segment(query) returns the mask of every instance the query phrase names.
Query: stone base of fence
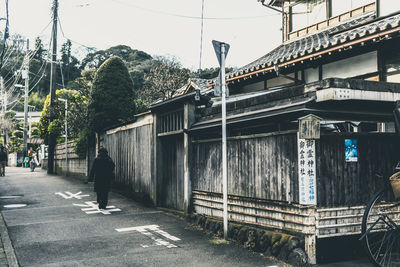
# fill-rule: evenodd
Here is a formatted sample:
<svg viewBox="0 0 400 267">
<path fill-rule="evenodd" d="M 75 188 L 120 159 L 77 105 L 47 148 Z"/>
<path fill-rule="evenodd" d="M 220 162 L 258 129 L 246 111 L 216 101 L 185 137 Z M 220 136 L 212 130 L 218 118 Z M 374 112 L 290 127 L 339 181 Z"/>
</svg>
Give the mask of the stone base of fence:
<svg viewBox="0 0 400 267">
<path fill-rule="evenodd" d="M 302 266 L 308 263 L 308 258 L 304 250 L 305 245 L 304 238 L 284 233 L 269 231 L 261 228 L 235 223 L 229 223 L 228 228 L 228 235 L 230 240 L 237 242 L 243 246 L 253 251 L 261 253 L 265 256 L 269 257 L 270 256 L 277 258 L 294 266 Z M 187 218 L 193 223 L 199 226 L 209 233 L 219 238 L 223 238 L 223 221 L 217 219 L 198 214 L 192 214 Z"/>
</svg>

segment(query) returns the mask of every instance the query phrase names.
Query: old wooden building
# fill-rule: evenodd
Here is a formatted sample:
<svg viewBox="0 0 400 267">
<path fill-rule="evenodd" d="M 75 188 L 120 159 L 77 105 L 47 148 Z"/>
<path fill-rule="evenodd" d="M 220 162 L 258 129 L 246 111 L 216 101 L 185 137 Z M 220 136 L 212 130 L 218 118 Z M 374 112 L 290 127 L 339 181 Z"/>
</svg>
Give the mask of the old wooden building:
<svg viewBox="0 0 400 267">
<path fill-rule="evenodd" d="M 311 263 L 316 263 L 317 244 L 318 239 L 359 234 L 363 210 L 367 201 L 382 184 L 376 173 L 388 178 L 399 158 L 400 139 L 396 136 L 392 113 L 395 101 L 400 99 L 400 34 L 400 14 L 391 12 L 400 9 L 400 4 L 387 0 L 322 0 L 316 1 L 276 0 L 260 2 L 282 12 L 283 44 L 257 60 L 225 76 L 231 94 L 227 99 L 228 161 L 228 209 L 230 221 L 252 224 L 279 231 L 292 233 L 304 238 L 306 251 Z M 213 95 L 213 82 L 190 81 L 174 98 L 153 104 L 150 113 L 139 116 L 136 122 L 106 131 L 104 138 L 104 144 L 121 165 L 117 168 L 118 181 L 131 187 L 133 191 L 145 193 L 156 205 L 214 217 L 222 217 L 221 132 L 221 99 Z"/>
</svg>

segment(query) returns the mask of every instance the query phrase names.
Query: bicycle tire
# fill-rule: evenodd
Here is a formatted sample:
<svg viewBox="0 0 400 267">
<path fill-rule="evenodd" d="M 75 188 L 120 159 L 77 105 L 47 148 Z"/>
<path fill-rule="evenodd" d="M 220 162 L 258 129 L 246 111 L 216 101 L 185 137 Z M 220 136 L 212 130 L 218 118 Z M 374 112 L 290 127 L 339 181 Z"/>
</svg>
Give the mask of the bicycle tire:
<svg viewBox="0 0 400 267">
<path fill-rule="evenodd" d="M 400 203 L 387 201 L 388 191 L 390 189 L 384 189 L 374 195 L 369 202 L 363 215 L 362 224 L 362 239 L 370 260 L 375 266 L 384 267 L 400 266 Z"/>
</svg>

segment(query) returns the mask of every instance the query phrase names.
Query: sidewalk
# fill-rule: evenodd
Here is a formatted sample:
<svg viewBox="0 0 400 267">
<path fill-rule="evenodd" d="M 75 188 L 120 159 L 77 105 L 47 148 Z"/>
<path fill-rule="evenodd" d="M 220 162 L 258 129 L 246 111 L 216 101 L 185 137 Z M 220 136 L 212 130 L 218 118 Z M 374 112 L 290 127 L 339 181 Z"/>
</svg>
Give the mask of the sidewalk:
<svg viewBox="0 0 400 267">
<path fill-rule="evenodd" d="M 234 243 L 226 244 L 214 244 L 201 231 L 194 229 L 184 221 L 159 209 L 145 206 L 121 195 L 111 192 L 109 205 L 106 211 L 98 211 L 95 202 L 96 198 L 91 185 L 83 184 L 83 182 L 72 178 L 48 175 L 40 169 L 32 173 L 21 168 L 7 168 L 5 177 L 0 178 L 0 210 L 5 222 L 0 226 L 6 262 L 0 262 L 0 266 L 40 266 L 54 267 L 58 266 L 201 266 L 213 267 L 250 266 L 277 267 L 288 266 L 280 262 L 276 262 L 252 252 Z"/>
<path fill-rule="evenodd" d="M 19 266 L 17 260 L 11 241 L 8 232 L 5 222 L 1 213 L 0 214 L 0 266 L 9 267 L 17 267 Z M 9 175 L 7 172 L 9 169 L 7 166 L 6 170 L 6 176 L 4 177 L 0 177 L 0 179 L 4 179 L 8 177 Z"/>
</svg>

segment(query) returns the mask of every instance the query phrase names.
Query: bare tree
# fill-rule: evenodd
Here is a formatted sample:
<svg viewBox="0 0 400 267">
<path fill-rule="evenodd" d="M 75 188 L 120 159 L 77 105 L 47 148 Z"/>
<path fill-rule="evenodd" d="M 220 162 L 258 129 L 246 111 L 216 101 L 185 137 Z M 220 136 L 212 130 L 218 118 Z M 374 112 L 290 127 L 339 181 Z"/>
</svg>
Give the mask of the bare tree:
<svg viewBox="0 0 400 267">
<path fill-rule="evenodd" d="M 151 103 L 157 100 L 165 100 L 174 97 L 177 89 L 181 88 L 187 81 L 190 76 L 190 70 L 182 68 L 181 64 L 177 60 L 176 58 L 156 57 L 151 63 L 152 65 L 148 73 L 144 76 L 143 95 L 137 96 L 140 97 L 148 103 Z"/>
<path fill-rule="evenodd" d="M 11 132 L 13 129 L 14 125 L 12 119 L 2 114 L 0 114 L 0 133 L 2 133 L 4 138 L 4 145 L 6 141 L 6 134 Z"/>
</svg>

